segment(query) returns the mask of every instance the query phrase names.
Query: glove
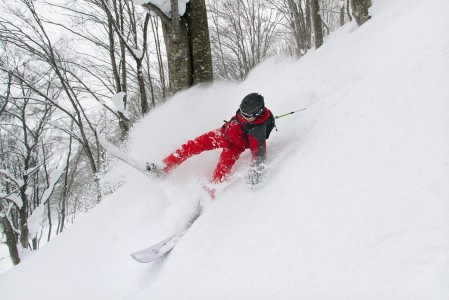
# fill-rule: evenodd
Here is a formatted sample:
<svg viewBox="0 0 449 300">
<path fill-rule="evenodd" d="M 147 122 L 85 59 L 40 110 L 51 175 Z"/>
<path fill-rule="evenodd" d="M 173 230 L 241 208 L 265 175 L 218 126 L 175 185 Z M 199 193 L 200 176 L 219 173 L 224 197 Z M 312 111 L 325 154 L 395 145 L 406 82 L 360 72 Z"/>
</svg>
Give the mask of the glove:
<svg viewBox="0 0 449 300">
<path fill-rule="evenodd" d="M 150 172 L 151 172 L 155 169 L 157 168 L 155 164 L 153 163 L 148 163 L 147 161 L 146 166 L 146 170 Z"/>
<path fill-rule="evenodd" d="M 256 186 L 257 185 L 261 182 L 263 171 L 264 169 L 262 164 L 259 164 L 261 165 L 251 167 L 247 175 L 247 183 L 252 186 Z"/>
<path fill-rule="evenodd" d="M 158 177 L 162 177 L 164 174 L 164 172 L 162 168 L 158 166 L 153 163 L 148 163 L 147 161 L 146 166 L 146 171 L 150 172 L 154 174 Z"/>
</svg>

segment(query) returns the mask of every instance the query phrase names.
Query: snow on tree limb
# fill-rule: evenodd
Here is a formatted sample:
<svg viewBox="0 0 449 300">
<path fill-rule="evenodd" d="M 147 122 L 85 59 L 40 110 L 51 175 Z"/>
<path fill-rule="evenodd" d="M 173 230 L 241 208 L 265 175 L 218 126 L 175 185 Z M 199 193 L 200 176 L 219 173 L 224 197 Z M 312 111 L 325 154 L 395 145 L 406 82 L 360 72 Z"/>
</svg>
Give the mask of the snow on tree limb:
<svg viewBox="0 0 449 300">
<path fill-rule="evenodd" d="M 140 52 L 136 52 L 133 50 L 139 50 L 134 48 L 133 46 L 128 43 L 128 38 L 122 34 L 121 29 L 116 25 L 118 24 L 114 21 L 111 23 L 114 27 L 115 31 L 120 37 L 123 42 L 124 42 L 125 46 L 136 61 L 137 60 L 142 59 L 143 55 L 139 57 L 136 53 L 139 54 Z M 103 0 L 102 1 L 103 5 L 104 3 L 105 12 L 109 15 L 111 19 L 114 20 L 114 14 L 112 9 L 110 5 L 107 1 Z M 142 50 L 141 52 L 144 53 Z"/>
<path fill-rule="evenodd" d="M 133 48 L 130 49 L 132 50 L 134 55 L 139 59 L 140 59 L 144 56 L 144 52 L 141 50 Z"/>
<path fill-rule="evenodd" d="M 14 224 L 15 224 L 11 218 L 10 212 L 13 206 L 12 202 L 8 207 L 6 211 L 5 215 L 10 224 L 13 231 L 17 233 L 15 234 L 19 234 L 21 233 L 19 229 L 17 228 L 16 228 Z"/>
<path fill-rule="evenodd" d="M 45 206 L 49 199 L 53 193 L 56 184 L 60 179 L 64 173 L 65 169 L 68 166 L 64 164 L 52 172 L 50 176 L 49 185 L 43 195 L 41 199 L 41 204 L 36 208 L 28 219 L 28 225 L 30 237 L 35 237 L 39 229 L 40 224 L 42 223 L 45 218 Z"/>
<path fill-rule="evenodd" d="M 23 204 L 22 198 L 17 195 L 16 192 L 19 190 L 17 189 L 12 192 L 13 193 L 8 194 L 0 193 L 0 199 L 4 199 L 11 202 L 16 205 L 19 209 L 22 208 Z"/>
<path fill-rule="evenodd" d="M 6 178 L 6 180 L 14 184 L 18 187 L 20 187 L 24 185 L 24 184 L 23 180 L 15 178 L 9 171 L 4 169 L 0 169 L 0 175 L 4 175 Z"/>
<path fill-rule="evenodd" d="M 62 176 L 67 167 L 66 163 L 55 170 L 51 173 L 49 182 L 50 182 L 48 187 L 44 193 L 41 199 L 41 205 L 45 204 L 49 199 L 53 192 L 56 184 L 60 179 Z"/>
<path fill-rule="evenodd" d="M 40 226 L 45 217 L 45 206 L 46 205 L 42 204 L 36 208 L 28 219 L 29 237 L 32 238 L 36 237 L 37 234 Z"/>
<path fill-rule="evenodd" d="M 157 15 L 164 19 L 161 13 L 165 15 L 165 17 L 171 17 L 172 14 L 171 9 L 171 5 L 170 0 L 133 0 L 134 5 L 141 5 L 157 13 Z M 178 0 L 178 11 L 180 16 L 184 15 L 186 11 L 186 4 L 190 1 L 188 0 Z M 167 20 L 162 20 L 165 21 Z"/>
<path fill-rule="evenodd" d="M 124 92 L 119 92 L 112 97 L 111 100 L 114 105 L 117 112 L 121 112 L 127 118 L 129 118 L 129 114 L 124 105 L 124 98 L 126 95 L 126 93 Z"/>
<path fill-rule="evenodd" d="M 0 174 L 5 176 L 3 180 L 13 184 L 16 186 L 14 190 L 10 191 L 8 194 L 4 193 L 0 193 L 0 199 L 4 199 L 11 202 L 17 206 L 18 208 L 22 208 L 23 204 L 23 200 L 22 199 L 17 193 L 18 193 L 20 188 L 24 186 L 24 181 L 20 179 L 15 178 L 8 170 L 1 169 Z M 34 173 L 42 165 L 40 165 L 35 167 L 28 169 L 23 172 L 24 176 L 28 176 Z"/>
<path fill-rule="evenodd" d="M 35 172 L 38 168 L 42 166 L 44 164 L 40 164 L 42 165 L 39 165 L 35 167 L 33 167 L 24 171 L 24 175 L 28 176 Z"/>
</svg>

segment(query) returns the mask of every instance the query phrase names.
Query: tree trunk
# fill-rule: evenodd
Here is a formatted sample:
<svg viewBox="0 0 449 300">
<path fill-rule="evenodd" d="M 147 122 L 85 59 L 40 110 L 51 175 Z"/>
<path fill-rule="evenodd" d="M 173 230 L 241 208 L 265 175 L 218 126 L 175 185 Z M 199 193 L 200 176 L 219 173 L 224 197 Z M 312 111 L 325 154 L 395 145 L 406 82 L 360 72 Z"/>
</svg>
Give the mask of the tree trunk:
<svg viewBox="0 0 449 300">
<path fill-rule="evenodd" d="M 10 257 L 14 265 L 16 265 L 20 263 L 20 259 L 17 246 L 17 239 L 13 229 L 9 221 L 6 217 L 0 217 L 0 224 L 3 228 L 3 232 L 4 232 L 6 239 L 6 244 L 8 247 Z"/>
<path fill-rule="evenodd" d="M 51 212 L 50 201 L 47 201 L 47 215 L 49 226 L 48 231 L 47 242 L 49 242 L 51 238 L 52 228 L 52 223 Z"/>
<path fill-rule="evenodd" d="M 143 29 L 143 48 L 142 53 L 143 53 L 141 57 L 134 57 L 136 62 L 137 72 L 137 78 L 139 87 L 141 108 L 142 115 L 148 114 L 149 110 L 148 97 L 147 97 L 145 80 L 143 72 L 143 61 L 146 50 L 147 38 L 147 33 L 150 16 L 148 13 L 145 18 Z M 135 43 L 137 48 L 137 30 L 135 30 Z"/>
<path fill-rule="evenodd" d="M 206 6 L 204 1 L 188 1 L 187 6 L 186 14 L 187 25 L 189 29 L 189 37 L 192 60 L 192 83 L 196 84 L 204 82 L 209 82 L 213 81 L 213 72 L 211 52 Z"/>
<path fill-rule="evenodd" d="M 292 15 L 292 28 L 293 28 L 296 45 L 296 55 L 298 58 L 305 54 L 308 50 L 309 46 L 307 42 L 308 38 L 307 35 L 311 33 L 307 31 L 306 17 L 305 19 L 303 8 L 301 3 L 297 3 L 293 0 L 287 0 L 287 3 Z"/>
<path fill-rule="evenodd" d="M 340 22 L 340 27 L 342 27 L 345 23 L 345 6 L 344 2 L 343 2 L 340 9 L 340 18 L 339 16 Z"/>
<path fill-rule="evenodd" d="M 21 208 L 19 210 L 19 222 L 20 238 L 20 242 L 23 248 L 28 248 L 29 240 L 28 242 L 29 237 L 28 220 L 28 198 L 26 194 L 26 186 L 20 188 L 20 193 L 23 204 Z M 27 182 L 26 181 L 25 177 L 28 177 L 24 175 L 24 182 Z"/>
<path fill-rule="evenodd" d="M 181 17 L 179 23 L 184 23 L 178 25 L 178 30 L 167 24 L 163 24 L 164 37 L 166 46 L 167 53 L 170 83 L 169 81 L 170 92 L 175 93 L 192 85 L 192 69 L 190 48 L 189 43 L 187 30 L 185 24 L 185 20 Z"/>
<path fill-rule="evenodd" d="M 143 67 L 142 60 L 136 60 L 137 72 L 137 78 L 139 89 L 141 100 L 140 102 L 142 115 L 145 115 L 149 110 L 148 99 L 147 99 L 145 79 L 143 73 Z"/>
<path fill-rule="evenodd" d="M 322 22 L 320 12 L 319 0 L 311 0 L 310 4 L 311 6 L 311 10 L 313 26 L 314 30 L 315 42 L 315 48 L 318 49 L 323 43 L 323 35 Z"/>
<path fill-rule="evenodd" d="M 305 21 L 306 27 L 305 25 L 306 30 L 307 46 L 308 50 L 312 48 L 311 35 L 312 37 L 312 29 L 311 10 L 311 6 L 310 1 L 312 0 L 306 0 L 305 9 L 305 15 L 306 19 Z"/>
<path fill-rule="evenodd" d="M 71 135 L 69 138 L 68 152 L 67 156 L 66 161 L 67 168 L 65 169 L 64 176 L 64 182 L 59 205 L 59 221 L 58 226 L 56 232 L 56 234 L 61 233 L 63 232 L 65 223 L 67 199 L 71 183 L 69 183 L 69 176 L 70 168 L 69 168 L 72 152 L 73 137 Z M 78 164 L 79 158 L 79 154 L 76 163 L 77 166 Z M 74 175 L 76 170 L 77 169 L 73 170 Z"/>
<path fill-rule="evenodd" d="M 368 10 L 371 5 L 372 5 L 371 0 L 352 0 L 351 4 L 352 6 L 352 13 L 358 25 L 360 26 L 362 25 L 371 18 L 369 15 Z"/>
<path fill-rule="evenodd" d="M 119 67 L 117 66 L 116 59 L 115 48 L 113 20 L 111 14 L 107 13 L 108 32 L 109 44 L 109 52 L 114 80 L 116 93 L 122 92 L 122 85 L 120 75 Z M 121 133 L 121 138 L 125 139 L 128 134 L 130 126 L 129 118 L 126 118 L 122 112 L 118 112 L 119 120 L 119 126 Z M 123 100 L 126 109 L 127 96 L 126 94 Z M 116 11 L 116 5 L 114 1 L 114 8 Z M 120 41 L 121 48 L 122 52 L 122 43 Z M 107 11 L 106 7 L 102 8 Z M 126 89 L 124 92 L 126 93 Z"/>
<path fill-rule="evenodd" d="M 163 23 L 163 30 L 166 47 L 169 72 L 169 89 L 172 94 L 198 83 L 212 81 L 213 76 L 212 69 L 212 62 L 207 21 L 207 14 L 204 0 L 198 0 L 190 1 L 187 6 L 185 16 L 179 16 L 178 11 L 178 0 L 170 0 L 172 13 L 170 18 L 155 5 L 150 3 L 143 4 L 143 6 L 155 12 L 161 19 Z"/>
</svg>

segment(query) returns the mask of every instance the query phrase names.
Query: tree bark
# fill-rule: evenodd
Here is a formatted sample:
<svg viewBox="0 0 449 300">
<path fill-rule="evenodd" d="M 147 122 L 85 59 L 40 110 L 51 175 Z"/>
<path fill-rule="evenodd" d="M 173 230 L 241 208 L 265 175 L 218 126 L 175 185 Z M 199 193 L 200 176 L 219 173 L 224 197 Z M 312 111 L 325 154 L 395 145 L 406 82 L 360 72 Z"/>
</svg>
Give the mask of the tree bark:
<svg viewBox="0 0 449 300">
<path fill-rule="evenodd" d="M 207 14 L 204 0 L 192 0 L 187 4 L 185 16 L 179 16 L 178 11 L 178 0 L 170 0 L 172 13 L 171 18 L 161 11 L 160 8 L 150 3 L 142 5 L 154 12 L 161 18 L 166 47 L 169 72 L 169 89 L 172 94 L 198 83 L 213 81 L 211 50 L 210 45 L 207 21 Z"/>
<path fill-rule="evenodd" d="M 360 26 L 362 25 L 371 18 L 369 15 L 368 10 L 371 5 L 372 5 L 371 0 L 353 0 L 351 1 L 352 9 L 352 13 L 358 25 Z"/>
<path fill-rule="evenodd" d="M 29 240 L 28 242 L 29 237 L 28 220 L 28 211 L 29 201 L 28 197 L 26 193 L 26 190 L 28 186 L 29 185 L 25 184 L 19 189 L 20 198 L 22 199 L 23 205 L 18 209 L 19 221 L 20 238 L 20 242 L 23 248 L 28 248 Z M 23 183 L 27 183 L 28 179 L 28 175 L 24 175 L 23 178 Z M 28 166 L 28 164 L 25 165 Z M 27 169 L 29 168 L 24 168 Z"/>
<path fill-rule="evenodd" d="M 207 14 L 206 6 L 204 1 L 192 0 L 187 3 L 187 9 L 186 13 L 187 25 L 189 29 L 189 38 L 192 60 L 192 83 L 195 84 L 206 82 L 211 82 L 213 79 L 213 73 L 211 51 L 209 34 Z"/>
<path fill-rule="evenodd" d="M 307 48 L 310 49 L 312 48 L 311 35 L 312 37 L 312 29 L 311 10 L 311 6 L 310 1 L 312 0 L 306 0 L 305 9 L 305 14 L 306 20 L 305 18 L 305 23 L 307 42 Z"/>
<path fill-rule="evenodd" d="M 343 2 L 342 6 L 341 4 L 340 13 L 340 18 L 339 16 L 340 22 L 340 27 L 342 27 L 345 23 L 345 3 Z"/>
<path fill-rule="evenodd" d="M 172 26 L 163 23 L 164 40 L 166 45 L 169 74 L 169 89 L 172 94 L 189 87 L 193 84 L 192 77 L 192 68 L 190 48 L 189 43 L 187 30 L 185 26 L 178 25 L 178 31 Z M 178 23 L 185 22 L 183 17 Z"/>
<path fill-rule="evenodd" d="M 20 259 L 17 246 L 17 239 L 13 229 L 9 221 L 6 217 L 0 217 L 0 224 L 3 228 L 3 231 L 5 235 L 6 239 L 6 244 L 8 248 L 10 256 L 11 259 L 14 265 L 16 265 L 20 263 Z"/>
<path fill-rule="evenodd" d="M 322 22 L 320 12 L 319 0 L 312 0 L 310 1 L 311 9 L 312 21 L 314 30 L 315 42 L 315 48 L 318 49 L 323 43 L 323 35 Z"/>
<path fill-rule="evenodd" d="M 145 80 L 143 72 L 143 62 L 144 56 L 146 52 L 147 37 L 147 33 L 150 16 L 148 13 L 145 18 L 143 29 L 143 42 L 142 57 L 135 57 L 136 64 L 137 70 L 137 77 L 141 101 L 140 100 L 142 116 L 149 112 L 149 108 L 148 99 L 146 91 L 146 87 Z M 137 47 L 137 30 L 135 33 L 136 42 L 135 43 Z"/>
</svg>

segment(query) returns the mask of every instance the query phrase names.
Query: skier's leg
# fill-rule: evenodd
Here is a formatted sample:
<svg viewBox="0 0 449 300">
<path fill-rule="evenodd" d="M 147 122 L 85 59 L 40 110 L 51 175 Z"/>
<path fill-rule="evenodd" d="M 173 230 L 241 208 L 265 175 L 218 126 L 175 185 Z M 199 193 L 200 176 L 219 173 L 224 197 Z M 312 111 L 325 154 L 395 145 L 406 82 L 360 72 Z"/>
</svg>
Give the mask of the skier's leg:
<svg viewBox="0 0 449 300">
<path fill-rule="evenodd" d="M 224 148 L 221 154 L 217 165 L 212 177 L 212 183 L 217 183 L 222 182 L 229 173 L 242 152 L 244 152 L 245 149 L 240 148 L 233 145 L 229 145 L 229 146 Z"/>
<path fill-rule="evenodd" d="M 164 171 L 167 172 L 179 165 L 191 156 L 199 154 L 204 151 L 211 150 L 223 147 L 225 145 L 225 141 L 220 131 L 219 130 L 215 130 L 206 133 L 198 137 L 193 140 L 189 140 L 174 152 L 164 159 L 163 158 L 164 165 L 165 163 Z"/>
</svg>

